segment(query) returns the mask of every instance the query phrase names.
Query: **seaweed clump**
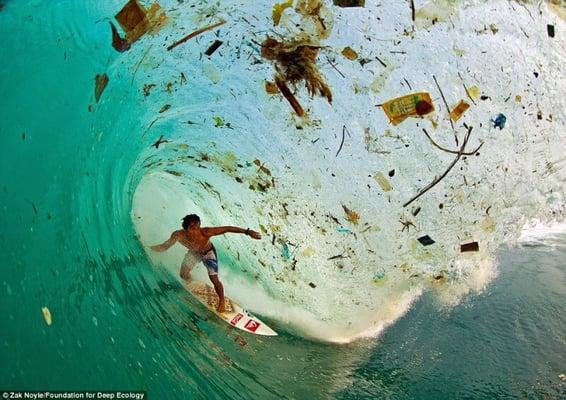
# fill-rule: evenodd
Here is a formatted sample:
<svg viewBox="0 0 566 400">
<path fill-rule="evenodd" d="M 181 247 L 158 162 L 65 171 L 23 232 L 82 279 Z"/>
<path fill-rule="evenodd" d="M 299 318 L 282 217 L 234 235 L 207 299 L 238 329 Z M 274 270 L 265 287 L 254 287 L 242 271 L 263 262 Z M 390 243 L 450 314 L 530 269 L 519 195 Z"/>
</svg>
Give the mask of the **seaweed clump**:
<svg viewBox="0 0 566 400">
<path fill-rule="evenodd" d="M 275 62 L 276 74 L 276 80 L 285 82 L 295 87 L 301 82 L 304 81 L 307 90 L 311 96 L 318 95 L 326 98 L 332 104 L 332 92 L 321 73 L 316 63 L 316 61 L 320 47 L 295 41 L 281 42 L 269 37 L 262 43 L 262 49 L 261 53 L 264 58 Z"/>
</svg>

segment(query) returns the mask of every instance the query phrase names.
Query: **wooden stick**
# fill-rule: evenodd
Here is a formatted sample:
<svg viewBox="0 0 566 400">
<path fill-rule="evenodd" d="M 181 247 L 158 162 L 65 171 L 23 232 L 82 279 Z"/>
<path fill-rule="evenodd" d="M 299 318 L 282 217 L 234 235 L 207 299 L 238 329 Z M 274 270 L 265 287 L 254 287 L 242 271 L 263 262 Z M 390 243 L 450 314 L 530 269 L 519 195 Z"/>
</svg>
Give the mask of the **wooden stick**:
<svg viewBox="0 0 566 400">
<path fill-rule="evenodd" d="M 275 82 L 277 86 L 281 92 L 290 104 L 296 113 L 301 117 L 305 117 L 305 112 L 304 110 L 296 98 L 286 84 L 286 83 L 281 77 L 275 76 Z"/>
<path fill-rule="evenodd" d="M 462 144 L 455 158 L 452 162 L 447 168 L 441 176 L 435 178 L 432 182 L 422 189 L 412 198 L 403 205 L 403 207 L 407 207 L 409 205 L 414 201 L 420 197 L 439 183 L 450 171 L 454 166 L 460 159 L 462 155 L 469 154 L 465 152 L 465 148 L 470 138 L 473 127 L 469 127 Z M 484 144 L 482 143 L 474 152 L 478 150 Z"/>
<path fill-rule="evenodd" d="M 411 11 L 412 19 L 413 23 L 415 20 L 415 9 L 414 0 L 410 0 Z"/>
<path fill-rule="evenodd" d="M 459 71 L 458 74 L 461 80 L 462 80 L 463 86 L 467 95 L 474 105 L 476 105 L 475 101 L 474 100 L 470 94 L 468 90 L 460 73 Z"/>
<path fill-rule="evenodd" d="M 342 148 L 344 143 L 345 137 L 346 126 L 344 124 L 342 132 L 342 138 L 340 146 L 336 154 L 336 158 L 340 152 Z"/>
<path fill-rule="evenodd" d="M 444 103 L 447 109 L 449 120 L 453 130 L 454 130 L 454 135 L 456 143 L 457 146 L 459 143 L 452 120 L 450 116 L 451 112 L 450 107 L 449 107 L 445 97 L 442 90 L 439 85 L 435 76 L 434 74 L 433 76 L 434 80 L 439 90 Z"/>
<path fill-rule="evenodd" d="M 167 50 L 170 51 L 174 48 L 181 44 L 182 44 L 191 39 L 205 32 L 213 29 L 224 24 L 226 21 L 222 19 L 220 21 L 214 24 L 204 27 L 193 32 L 167 47 Z"/>
</svg>

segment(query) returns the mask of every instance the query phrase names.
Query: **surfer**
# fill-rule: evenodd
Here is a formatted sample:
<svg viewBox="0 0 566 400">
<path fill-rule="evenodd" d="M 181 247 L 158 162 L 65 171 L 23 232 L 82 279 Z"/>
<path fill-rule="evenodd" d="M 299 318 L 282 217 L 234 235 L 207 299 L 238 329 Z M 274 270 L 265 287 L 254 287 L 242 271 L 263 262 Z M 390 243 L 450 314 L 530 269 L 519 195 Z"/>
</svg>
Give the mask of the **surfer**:
<svg viewBox="0 0 566 400">
<path fill-rule="evenodd" d="M 178 242 L 189 249 L 182 263 L 180 273 L 181 278 L 185 280 L 189 280 L 192 266 L 190 262 L 192 257 L 191 251 L 199 254 L 203 263 L 207 268 L 209 277 L 219 298 L 219 304 L 216 310 L 221 313 L 225 311 L 223 286 L 218 277 L 218 259 L 215 247 L 210 241 L 211 237 L 228 233 L 239 233 L 247 235 L 255 239 L 261 239 L 260 233 L 252 230 L 232 226 L 210 227 L 201 228 L 200 223 L 200 217 L 194 213 L 186 216 L 182 219 L 182 229 L 173 232 L 168 240 L 161 244 L 149 247 L 154 251 L 161 252 L 165 251 L 177 242 Z"/>
</svg>

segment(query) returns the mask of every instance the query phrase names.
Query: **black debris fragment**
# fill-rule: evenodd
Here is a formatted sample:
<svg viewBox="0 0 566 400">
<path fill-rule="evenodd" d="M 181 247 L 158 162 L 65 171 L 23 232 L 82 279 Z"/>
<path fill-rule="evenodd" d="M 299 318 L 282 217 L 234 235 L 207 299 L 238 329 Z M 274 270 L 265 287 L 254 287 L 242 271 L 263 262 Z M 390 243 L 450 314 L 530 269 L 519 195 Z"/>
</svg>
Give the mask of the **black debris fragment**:
<svg viewBox="0 0 566 400">
<path fill-rule="evenodd" d="M 423 246 L 428 246 L 433 244 L 436 242 L 432 239 L 431 239 L 429 235 L 425 235 L 417 239 Z"/>
<path fill-rule="evenodd" d="M 206 51 L 205 54 L 206 55 L 210 57 L 223 43 L 223 42 L 219 40 L 215 40 Z"/>
<path fill-rule="evenodd" d="M 547 33 L 549 37 L 554 38 L 555 36 L 555 30 L 554 25 L 550 24 L 547 24 Z"/>
<path fill-rule="evenodd" d="M 310 282 L 309 285 L 311 288 L 316 288 L 316 285 L 314 283 Z"/>
<path fill-rule="evenodd" d="M 479 246 L 478 242 L 469 242 L 471 243 L 466 243 L 461 245 L 461 252 L 475 252 L 479 251 Z"/>
</svg>

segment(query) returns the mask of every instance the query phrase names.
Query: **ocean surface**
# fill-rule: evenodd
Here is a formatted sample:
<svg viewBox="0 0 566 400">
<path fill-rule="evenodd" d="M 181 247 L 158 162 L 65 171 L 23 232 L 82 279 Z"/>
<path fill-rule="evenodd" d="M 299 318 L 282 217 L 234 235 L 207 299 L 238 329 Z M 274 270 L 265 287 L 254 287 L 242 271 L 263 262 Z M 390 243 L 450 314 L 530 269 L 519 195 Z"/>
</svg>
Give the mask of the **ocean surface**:
<svg viewBox="0 0 566 400">
<path fill-rule="evenodd" d="M 341 8 L 328 1 L 294 1 L 291 7 L 278 8 L 273 1 L 162 1 L 150 14 L 148 30 L 123 53 L 113 49 L 110 21 L 125 35 L 115 16 L 126 2 L 0 0 L 0 207 L 0 390 L 144 390 L 153 399 L 566 399 L 566 155 L 565 7 L 561 2 L 489 1 L 366 1 L 365 7 Z M 215 239 L 225 291 L 280 334 L 276 337 L 260 337 L 230 327 L 209 312 L 185 290 L 177 273 L 185 252 L 178 244 L 165 253 L 154 253 L 147 246 L 163 242 L 191 212 L 200 215 L 204 226 L 234 225 L 261 231 L 260 242 L 233 233 Z M 389 100 L 412 93 L 429 93 L 434 111 L 393 124 L 382 109 Z M 296 58 L 271 58 L 266 39 L 275 39 Z M 304 115 L 273 82 L 284 76 Z M 447 117 L 461 100 L 470 106 L 459 119 Z M 206 270 L 195 258 L 195 279 L 206 280 Z M 209 27 L 171 50 L 167 48 L 195 30 Z M 297 49 L 316 56 L 296 59 Z M 304 84 L 317 81 L 311 94 Z"/>
</svg>

